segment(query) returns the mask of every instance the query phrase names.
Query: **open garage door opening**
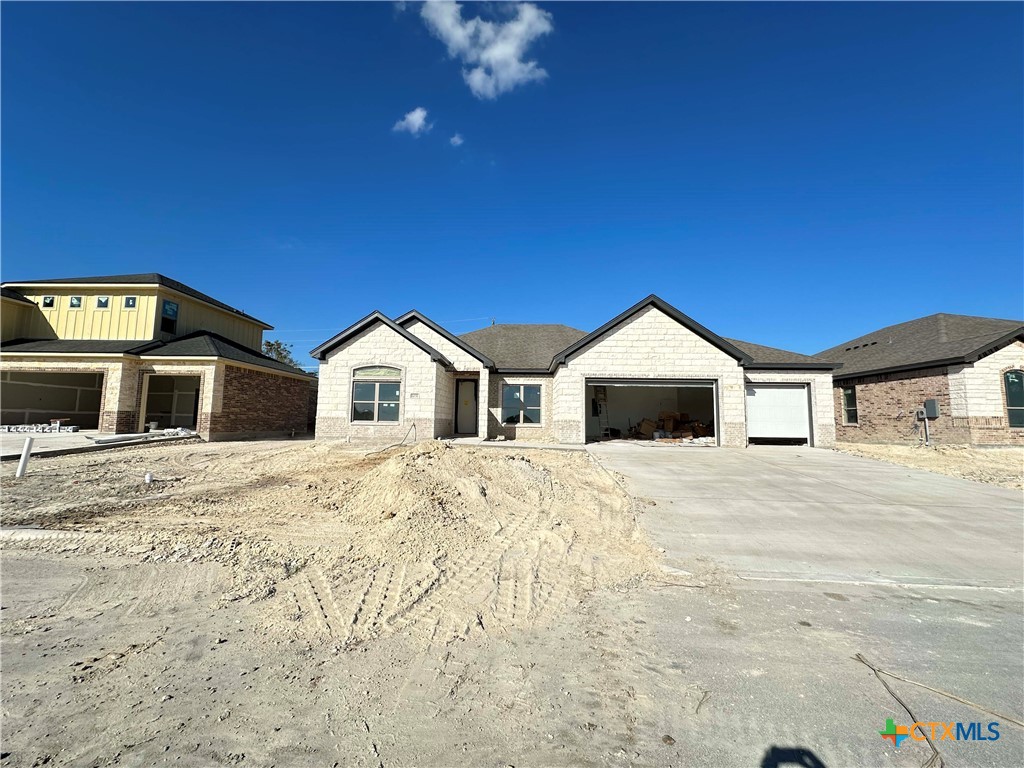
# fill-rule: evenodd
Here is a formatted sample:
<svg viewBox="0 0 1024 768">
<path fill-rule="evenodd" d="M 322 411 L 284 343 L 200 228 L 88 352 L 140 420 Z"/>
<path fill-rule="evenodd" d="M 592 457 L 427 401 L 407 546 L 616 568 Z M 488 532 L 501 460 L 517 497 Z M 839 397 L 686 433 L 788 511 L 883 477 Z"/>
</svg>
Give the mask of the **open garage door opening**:
<svg viewBox="0 0 1024 768">
<path fill-rule="evenodd" d="M 716 387 L 713 381 L 691 381 L 599 380 L 595 379 L 586 381 L 586 441 L 613 439 L 664 440 L 717 444 L 717 407 Z"/>
<path fill-rule="evenodd" d="M 147 379 L 147 391 L 142 420 L 144 429 L 152 428 L 162 429 L 182 427 L 195 430 L 197 423 L 200 400 L 201 376 L 194 376 L 149 375 Z"/>
<path fill-rule="evenodd" d="M 802 445 L 812 445 L 810 417 L 810 399 L 808 386 L 803 384 L 792 385 L 784 384 L 748 384 L 746 388 L 746 413 L 748 444 Z"/>
<path fill-rule="evenodd" d="M 2 424 L 11 426 L 43 424 L 50 424 L 58 420 L 61 426 L 73 426 L 83 430 L 96 430 L 99 424 L 104 378 L 104 374 L 94 372 L 72 373 L 54 373 L 9 371 L 2 374 Z"/>
</svg>

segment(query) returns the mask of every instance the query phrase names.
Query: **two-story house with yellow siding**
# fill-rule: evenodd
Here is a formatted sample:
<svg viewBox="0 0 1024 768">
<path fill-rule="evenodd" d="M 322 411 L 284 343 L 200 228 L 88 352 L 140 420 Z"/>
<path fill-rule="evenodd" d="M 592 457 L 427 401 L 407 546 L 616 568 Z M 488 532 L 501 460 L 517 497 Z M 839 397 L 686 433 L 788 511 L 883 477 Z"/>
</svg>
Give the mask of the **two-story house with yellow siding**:
<svg viewBox="0 0 1024 768">
<path fill-rule="evenodd" d="M 6 425 L 46 423 L 58 418 L 68 424 L 104 432 L 143 432 L 148 426 L 192 428 L 209 440 L 301 433 L 307 429 L 312 376 L 261 353 L 263 332 L 273 326 L 160 273 L 3 282 L 0 305 L 0 422 Z"/>
</svg>

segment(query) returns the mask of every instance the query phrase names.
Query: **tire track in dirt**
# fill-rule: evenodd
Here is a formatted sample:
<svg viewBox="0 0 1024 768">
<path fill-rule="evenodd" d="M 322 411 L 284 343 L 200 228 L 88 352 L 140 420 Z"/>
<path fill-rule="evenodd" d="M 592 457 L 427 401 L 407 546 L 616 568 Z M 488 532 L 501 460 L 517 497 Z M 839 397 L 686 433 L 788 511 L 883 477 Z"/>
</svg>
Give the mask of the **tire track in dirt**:
<svg viewBox="0 0 1024 768">
<path fill-rule="evenodd" d="M 527 529 L 536 525 L 540 515 L 535 513 L 521 517 L 510 525 L 506 525 L 489 546 L 467 553 L 441 568 L 439 583 L 432 591 L 429 599 L 421 598 L 394 617 L 393 626 L 399 630 L 414 626 L 424 621 L 441 620 L 452 612 L 452 608 L 461 603 L 464 607 L 460 614 L 465 614 L 468 606 L 465 597 L 485 593 L 478 605 L 482 608 L 486 603 L 486 598 L 501 585 L 501 563 L 507 552 L 521 543 L 521 536 Z M 500 620 L 512 614 L 496 612 L 493 617 Z M 513 584 L 518 583 L 518 579 L 513 576 Z"/>
<path fill-rule="evenodd" d="M 48 504 L 39 500 L 44 486 L 18 485 L 18 518 L 34 525 L 55 525 L 63 530 L 0 530 L 0 547 L 85 554 L 112 553 L 148 564 L 179 563 L 223 565 L 230 582 L 220 600 L 267 600 L 269 608 L 262 620 L 266 630 L 303 633 L 304 617 L 311 636 L 352 646 L 406 631 L 418 643 L 439 632 L 442 638 L 533 627 L 546 621 L 588 589 L 633 578 L 647 564 L 650 553 L 633 537 L 636 517 L 629 501 L 587 454 L 494 451 L 425 443 L 372 459 L 324 445 L 278 443 L 234 445 L 184 445 L 119 454 L 102 463 L 69 457 L 49 468 L 45 488 L 64 487 L 63 495 Z M 181 481 L 142 489 L 140 471 L 151 468 L 181 475 Z M 130 500 L 130 506 L 104 501 L 86 518 L 92 492 Z M 162 610 L 156 597 L 125 608 L 135 614 Z"/>
<path fill-rule="evenodd" d="M 345 623 L 342 611 L 339 608 L 334 593 L 323 572 L 316 564 L 307 567 L 304 572 L 305 577 L 316 613 L 325 626 L 327 635 L 331 637 L 341 637 L 345 632 Z"/>
</svg>

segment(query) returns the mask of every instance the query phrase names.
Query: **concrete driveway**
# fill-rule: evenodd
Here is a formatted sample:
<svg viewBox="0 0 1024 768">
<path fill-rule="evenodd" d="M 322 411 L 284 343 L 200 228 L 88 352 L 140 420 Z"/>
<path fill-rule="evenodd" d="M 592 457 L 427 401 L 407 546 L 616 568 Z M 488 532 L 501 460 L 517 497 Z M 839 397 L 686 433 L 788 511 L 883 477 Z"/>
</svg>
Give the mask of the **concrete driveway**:
<svg viewBox="0 0 1024 768">
<path fill-rule="evenodd" d="M 999 740 L 935 740 L 946 765 L 1007 766 L 1024 764 L 1024 729 L 1011 722 L 1024 719 L 1024 607 L 1022 603 L 1024 524 L 1021 493 L 822 450 L 765 447 L 742 450 L 603 443 L 589 449 L 606 468 L 624 475 L 630 492 L 655 502 L 643 514 L 644 525 L 666 555 L 666 587 L 639 596 L 633 609 L 651 628 L 644 641 L 658 657 L 685 661 L 691 684 L 711 692 L 700 711 L 659 724 L 674 739 L 688 765 L 920 765 L 933 754 L 924 741 L 907 740 L 897 749 L 879 736 L 888 718 L 907 727 L 914 721 L 867 667 L 852 658 L 858 652 L 883 669 L 968 701 L 968 705 L 909 682 L 886 678 L 920 722 L 998 722 Z"/>
<path fill-rule="evenodd" d="M 1024 523 L 1022 493 L 824 450 L 758 447 L 743 450 L 610 444 L 595 446 L 592 451 L 608 467 L 626 475 L 632 493 L 658 502 L 646 516 L 648 527 L 672 559 L 685 558 L 697 553 L 710 555 L 744 578 L 803 579 L 910 584 L 1021 587 Z"/>
</svg>

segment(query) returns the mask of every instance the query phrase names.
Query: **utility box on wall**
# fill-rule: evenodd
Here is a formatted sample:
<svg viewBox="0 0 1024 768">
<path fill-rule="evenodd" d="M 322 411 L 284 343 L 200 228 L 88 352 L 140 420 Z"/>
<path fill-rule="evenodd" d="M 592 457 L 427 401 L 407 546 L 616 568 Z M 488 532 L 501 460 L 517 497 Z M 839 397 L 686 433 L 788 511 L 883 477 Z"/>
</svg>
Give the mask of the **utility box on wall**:
<svg viewBox="0 0 1024 768">
<path fill-rule="evenodd" d="M 935 399 L 929 399 L 924 402 L 925 417 L 929 419 L 934 419 L 939 417 L 940 413 L 938 401 Z"/>
</svg>

